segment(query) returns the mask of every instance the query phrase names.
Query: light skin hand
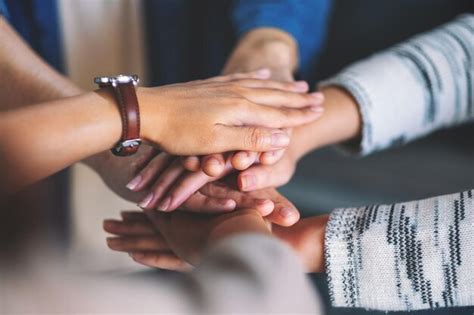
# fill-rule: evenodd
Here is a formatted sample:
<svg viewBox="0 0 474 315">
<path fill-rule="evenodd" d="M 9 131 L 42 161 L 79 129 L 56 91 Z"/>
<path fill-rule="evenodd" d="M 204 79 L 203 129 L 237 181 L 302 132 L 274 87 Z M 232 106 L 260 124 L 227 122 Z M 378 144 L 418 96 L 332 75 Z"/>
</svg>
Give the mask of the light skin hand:
<svg viewBox="0 0 474 315">
<path fill-rule="evenodd" d="M 154 268 L 167 269 L 181 271 L 187 271 L 191 269 L 190 265 L 176 255 L 166 241 L 163 236 L 144 213 L 136 211 L 122 212 L 122 220 L 116 220 L 110 219 L 104 221 L 103 226 L 104 230 L 115 237 L 107 237 L 107 244 L 109 248 L 115 251 L 128 253 L 136 262 Z M 329 218 L 328 214 L 303 219 L 291 227 L 286 227 L 272 226 L 272 234 L 293 248 L 299 256 L 308 272 L 324 272 L 324 236 L 325 228 Z"/>
<path fill-rule="evenodd" d="M 143 198 L 138 205 L 144 209 L 155 209 L 166 212 L 174 211 L 179 207 L 184 210 L 193 211 L 203 211 L 198 207 L 203 203 L 197 203 L 196 199 L 206 197 L 206 208 L 208 212 L 224 212 L 245 207 L 268 207 L 269 202 L 275 207 L 268 219 L 273 223 L 285 226 L 293 225 L 299 218 L 299 214 L 293 204 L 273 189 L 244 193 L 240 192 L 235 185 L 237 181 L 235 177 L 231 175 L 218 181 L 218 178 L 212 178 L 202 172 L 188 172 L 181 164 L 179 158 L 175 158 L 165 153 L 161 153 L 149 162 L 128 185 L 129 189 L 139 192 L 148 191 L 147 196 Z M 226 165 L 226 171 L 223 175 L 229 174 L 232 170 L 229 160 Z M 158 173 L 159 177 L 155 180 Z"/>
</svg>

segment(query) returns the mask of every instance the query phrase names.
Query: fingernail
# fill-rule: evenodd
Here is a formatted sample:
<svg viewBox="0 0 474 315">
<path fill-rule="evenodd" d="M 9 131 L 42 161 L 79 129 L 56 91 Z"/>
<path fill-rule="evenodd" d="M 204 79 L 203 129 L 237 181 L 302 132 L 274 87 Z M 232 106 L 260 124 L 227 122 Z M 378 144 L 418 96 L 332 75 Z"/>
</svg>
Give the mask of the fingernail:
<svg viewBox="0 0 474 315">
<path fill-rule="evenodd" d="M 256 71 L 256 75 L 260 78 L 267 78 L 269 77 L 271 73 L 269 69 L 267 68 L 262 68 Z"/>
<path fill-rule="evenodd" d="M 144 208 L 146 209 L 151 203 L 154 197 L 154 193 L 152 192 L 148 194 L 138 205 L 140 208 Z"/>
<path fill-rule="evenodd" d="M 288 145 L 290 141 L 290 140 L 289 136 L 285 133 L 276 133 L 272 134 L 272 143 L 271 141 L 272 146 L 277 147 L 284 147 Z"/>
<path fill-rule="evenodd" d="M 142 176 L 140 175 L 139 175 L 135 177 L 126 185 L 127 190 L 128 189 L 134 191 L 138 187 L 142 180 Z"/>
<path fill-rule="evenodd" d="M 324 94 L 320 92 L 312 92 L 314 93 L 310 93 L 310 96 L 317 101 L 322 102 L 324 101 Z"/>
<path fill-rule="evenodd" d="M 219 201 L 219 203 L 226 209 L 234 209 L 236 206 L 236 202 L 234 200 L 230 199 L 224 199 Z"/>
<path fill-rule="evenodd" d="M 113 247 L 119 244 L 119 240 L 115 238 L 107 238 L 106 241 L 108 246 Z"/>
<path fill-rule="evenodd" d="M 279 214 L 283 217 L 288 217 L 292 215 L 293 213 L 293 211 L 289 208 L 282 208 L 281 210 L 280 208 Z"/>
<path fill-rule="evenodd" d="M 315 112 L 318 113 L 320 113 L 324 112 L 324 107 L 320 106 L 311 106 L 310 109 Z"/>
<path fill-rule="evenodd" d="M 257 184 L 256 176 L 252 175 L 245 175 L 241 177 L 242 183 L 242 188 L 245 190 L 252 190 L 256 188 Z"/>
<path fill-rule="evenodd" d="M 247 167 L 251 162 L 250 159 L 250 154 L 246 152 L 240 152 L 236 154 L 236 157 L 238 161 L 238 167 L 243 168 L 243 167 Z"/>
<path fill-rule="evenodd" d="M 222 164 L 218 159 L 214 158 L 208 158 L 210 159 L 206 160 L 206 164 L 205 162 L 207 168 L 211 168 L 211 170 L 209 170 L 213 173 L 219 173 L 220 172 L 223 165 Z M 217 175 L 219 174 L 215 174 Z"/>
<path fill-rule="evenodd" d="M 163 201 L 159 203 L 158 207 L 157 205 L 157 210 L 159 211 L 163 211 L 165 212 L 169 210 L 170 202 L 171 204 L 171 199 L 170 197 L 166 197 Z"/>
</svg>

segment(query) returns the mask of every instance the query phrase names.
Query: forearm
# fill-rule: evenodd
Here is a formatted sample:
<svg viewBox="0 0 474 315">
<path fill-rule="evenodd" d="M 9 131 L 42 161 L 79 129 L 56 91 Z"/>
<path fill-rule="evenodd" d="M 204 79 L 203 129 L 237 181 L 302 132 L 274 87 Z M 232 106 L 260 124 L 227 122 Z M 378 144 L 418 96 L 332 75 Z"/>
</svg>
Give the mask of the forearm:
<svg viewBox="0 0 474 315">
<path fill-rule="evenodd" d="M 348 149 L 363 155 L 395 145 L 399 145 L 433 132 L 441 128 L 449 127 L 474 120 L 474 67 L 472 51 L 474 51 L 474 36 L 472 30 L 474 26 L 474 14 L 467 14 L 430 32 L 416 36 L 409 40 L 352 65 L 321 85 L 338 85 L 349 91 L 358 102 L 363 121 L 361 141 Z"/>
<path fill-rule="evenodd" d="M 11 192 L 52 174 L 76 162 L 110 148 L 118 141 L 121 135 L 121 120 L 118 108 L 111 95 L 103 93 L 91 92 L 82 95 L 7 111 L 0 114 L 0 133 L 2 137 L 0 147 L 2 182 L 6 190 Z"/>
<path fill-rule="evenodd" d="M 46 63 L 37 55 L 27 45 L 2 17 L 0 17 L 0 52 L 0 72 L 2 75 L 0 78 L 0 93 L 2 101 L 0 104 L 0 111 L 36 103 L 39 103 L 69 96 L 77 95 L 82 92 L 77 86 L 68 79 L 60 74 Z"/>
<path fill-rule="evenodd" d="M 383 310 L 411 310 L 444 307 L 474 305 L 473 273 L 474 259 L 472 241 L 474 237 L 474 190 L 464 192 L 417 201 L 394 204 L 335 210 L 331 215 L 326 231 L 326 261 L 331 299 L 334 306 L 343 307 L 359 307 Z M 384 292 L 383 296 L 376 292 Z"/>
<path fill-rule="evenodd" d="M 357 103 L 351 95 L 343 89 L 335 87 L 325 87 L 320 91 L 324 93 L 325 100 L 324 113 L 320 119 L 314 122 L 294 129 L 290 146 L 292 154 L 296 161 L 308 153 L 314 150 L 325 146 L 347 141 L 355 140 L 359 137 L 362 123 Z"/>
</svg>

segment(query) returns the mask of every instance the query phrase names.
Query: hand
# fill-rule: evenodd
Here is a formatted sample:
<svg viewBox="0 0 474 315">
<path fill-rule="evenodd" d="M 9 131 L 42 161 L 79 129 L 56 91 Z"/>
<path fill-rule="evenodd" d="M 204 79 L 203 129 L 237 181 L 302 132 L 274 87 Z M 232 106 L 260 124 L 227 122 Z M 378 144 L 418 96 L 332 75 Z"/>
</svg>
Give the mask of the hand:
<svg viewBox="0 0 474 315">
<path fill-rule="evenodd" d="M 116 236 L 107 238 L 107 243 L 110 249 L 121 252 L 127 252 L 137 262 L 150 267 L 182 271 L 186 271 L 190 269 L 190 265 L 176 255 L 158 230 L 144 213 L 140 212 L 122 212 L 122 220 L 105 220 L 103 226 L 105 231 Z M 324 272 L 324 236 L 325 230 L 329 217 L 328 215 L 321 215 L 300 220 L 298 223 L 290 227 L 286 227 L 272 226 L 272 234 L 285 242 L 293 248 L 302 260 L 306 268 L 307 272 Z"/>
<path fill-rule="evenodd" d="M 253 209 L 245 209 L 222 215 L 199 215 L 181 212 L 177 212 L 170 214 L 164 214 L 153 211 L 147 211 L 148 221 L 139 217 L 140 212 L 126 212 L 122 214 L 123 222 L 114 220 L 104 220 L 104 230 L 121 237 L 107 239 L 108 246 L 114 250 L 131 252 L 133 258 L 147 265 L 147 260 L 136 258 L 149 251 L 163 251 L 170 262 L 173 254 L 190 264 L 195 265 L 199 262 L 202 253 L 210 243 L 216 242 L 234 234 L 243 233 L 255 233 L 270 234 L 269 227 L 257 211 Z M 172 269 L 177 270 L 186 269 L 186 265 L 175 260 L 173 264 L 165 264 Z M 133 215 L 133 219 L 124 219 Z M 159 231 L 153 236 L 152 231 Z M 159 266 L 166 265 L 161 262 Z"/>
<path fill-rule="evenodd" d="M 151 146 L 143 145 L 139 149 L 137 153 L 132 156 L 124 157 L 118 157 L 112 154 L 109 150 L 93 156 L 83 161 L 87 165 L 93 169 L 101 178 L 106 185 L 114 192 L 121 197 L 132 202 L 137 202 L 141 200 L 145 197 L 146 192 L 133 191 L 126 188 L 126 185 L 136 174 L 150 163 L 159 152 Z"/>
<path fill-rule="evenodd" d="M 193 172 L 187 171 L 181 163 L 179 158 L 174 158 L 172 163 L 168 162 L 162 157 L 158 156 L 145 167 L 136 176 L 127 186 L 130 190 L 141 193 L 148 189 L 148 195 L 141 200 L 139 206 L 145 209 L 156 209 L 164 211 L 172 211 L 181 206 L 184 202 L 208 183 L 217 181 L 231 173 L 233 169 L 230 163 L 231 156 L 225 160 L 225 168 L 219 177 L 211 177 L 200 170 Z M 252 191 L 270 187 L 278 187 L 287 183 L 291 178 L 294 173 L 299 156 L 294 151 L 291 145 L 282 158 L 274 165 L 255 165 L 248 169 L 230 178 L 224 179 L 231 191 L 235 191 L 236 186 L 242 191 Z M 235 209 L 235 203 L 229 203 L 228 207 L 220 206 L 209 208 L 210 210 L 225 211 Z M 287 208 L 294 209 L 293 205 Z M 257 197 L 260 192 L 256 191 Z M 286 203 L 291 204 L 288 200 Z"/>
<path fill-rule="evenodd" d="M 126 187 L 137 192 L 148 191 L 147 195 L 138 205 L 144 209 L 156 209 L 167 212 L 172 211 L 180 207 L 185 210 L 196 212 L 226 212 L 238 208 L 251 207 L 260 209 L 262 215 L 266 215 L 265 211 L 273 211 L 270 217 L 270 222 L 288 227 L 298 221 L 300 215 L 294 205 L 274 189 L 268 189 L 246 193 L 239 192 L 235 186 L 236 178 L 231 176 L 220 181 L 216 178 L 209 177 L 201 171 L 197 172 L 186 171 L 180 162 L 179 158 L 173 158 L 165 153 L 161 153 L 148 163 Z M 226 176 L 232 169 L 228 161 Z"/>
<path fill-rule="evenodd" d="M 284 83 L 266 80 L 270 75 L 268 69 L 247 74 L 237 74 L 181 84 L 177 84 L 154 88 L 139 88 L 138 98 L 141 105 L 142 129 L 143 138 L 158 145 L 166 152 L 178 155 L 209 154 L 236 150 L 271 151 L 286 147 L 289 142 L 288 134 L 278 129 L 297 126 L 311 122 L 320 116 L 320 103 L 315 95 L 302 93 L 297 83 Z"/>
</svg>

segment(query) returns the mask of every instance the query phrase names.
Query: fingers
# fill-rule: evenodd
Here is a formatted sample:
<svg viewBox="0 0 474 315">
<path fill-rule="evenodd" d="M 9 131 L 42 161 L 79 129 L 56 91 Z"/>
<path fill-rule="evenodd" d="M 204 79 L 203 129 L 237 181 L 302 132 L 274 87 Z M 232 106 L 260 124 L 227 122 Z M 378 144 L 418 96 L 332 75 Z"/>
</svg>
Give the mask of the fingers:
<svg viewBox="0 0 474 315">
<path fill-rule="evenodd" d="M 240 191 L 252 191 L 269 187 L 278 187 L 288 182 L 289 178 L 292 174 L 294 170 L 282 170 L 280 171 L 273 166 L 263 165 L 256 165 L 240 173 L 237 177 L 237 185 Z"/>
<path fill-rule="evenodd" d="M 225 159 L 223 154 L 210 154 L 212 155 L 207 155 L 203 157 L 201 163 L 202 167 L 201 167 L 203 172 L 212 177 L 216 177 L 222 175 L 225 169 Z"/>
<path fill-rule="evenodd" d="M 259 157 L 259 153 L 255 152 L 241 151 L 236 153 L 232 156 L 231 161 L 233 167 L 238 170 L 245 170 L 256 162 L 257 162 Z M 278 151 L 271 151 L 267 153 L 276 152 Z"/>
<path fill-rule="evenodd" d="M 195 156 L 188 156 L 184 157 L 181 157 L 182 164 L 185 169 L 189 171 L 199 171 L 201 168 L 201 163 L 199 157 Z"/>
<path fill-rule="evenodd" d="M 142 251 L 154 251 L 165 250 L 169 249 L 169 247 L 161 235 L 157 233 L 153 235 L 133 236 L 109 237 L 107 239 L 107 244 L 110 249 L 117 251 L 127 252 Z"/>
<path fill-rule="evenodd" d="M 267 198 L 262 198 L 253 196 L 230 188 L 226 185 L 219 183 L 214 182 L 208 184 L 202 188 L 199 192 L 205 196 L 209 198 L 228 199 L 234 200 L 236 204 L 235 208 L 238 209 L 249 208 L 253 208 L 257 210 L 262 216 L 266 216 L 274 210 L 274 205 L 273 201 Z"/>
<path fill-rule="evenodd" d="M 278 162 L 283 156 L 285 152 L 285 149 L 280 149 L 280 150 L 265 152 L 260 153 L 259 158 L 259 162 L 264 165 L 272 165 Z"/>
<path fill-rule="evenodd" d="M 204 195 L 199 192 L 196 192 L 188 199 L 182 204 L 181 209 L 192 212 L 201 213 L 222 213 L 229 212 L 235 210 L 237 204 L 233 199 L 225 198 L 217 198 L 211 197 Z"/>
<path fill-rule="evenodd" d="M 109 220 L 104 220 L 103 225 L 103 229 L 107 232 L 115 235 L 128 236 L 153 235 L 155 235 L 155 232 L 151 224 L 148 220 L 146 221 L 141 221 L 136 220 L 132 221 L 123 221 L 108 219 Z"/>
<path fill-rule="evenodd" d="M 186 173 L 181 176 L 168 191 L 164 198 L 170 198 L 170 202 L 163 202 L 168 204 L 167 209 L 161 208 L 159 209 L 163 211 L 173 211 L 179 207 L 189 198 L 202 187 L 208 183 L 208 182 L 216 180 L 230 173 L 233 170 L 229 162 L 224 165 L 223 169 L 218 177 L 210 177 L 202 171 Z M 220 200 L 218 203 L 214 202 L 211 204 L 202 206 L 214 206 L 220 204 L 223 211 L 235 209 L 235 202 Z M 213 207 L 211 211 L 206 212 L 215 212 Z M 221 163 L 225 163 L 223 160 Z"/>
<path fill-rule="evenodd" d="M 311 106 L 316 107 L 321 107 L 324 101 L 324 95 L 320 92 L 316 92 L 308 94 L 304 93 L 297 93 L 290 91 L 273 89 L 260 88 L 256 89 L 247 89 L 242 92 L 243 96 L 255 104 L 264 105 L 275 107 L 300 108 Z M 280 83 L 285 85 L 296 84 L 294 83 Z"/>
<path fill-rule="evenodd" d="M 125 186 L 130 190 L 135 191 L 140 191 L 150 185 L 153 181 L 169 164 L 173 157 L 163 151 L 155 157 Z"/>
<path fill-rule="evenodd" d="M 274 210 L 265 218 L 271 222 L 271 223 L 286 227 L 291 226 L 298 222 L 300 218 L 300 214 L 297 208 L 287 199 L 281 195 L 280 195 L 272 199 L 272 200 L 275 205 Z"/>
<path fill-rule="evenodd" d="M 250 88 L 267 89 L 278 90 L 294 92 L 304 93 L 308 92 L 309 88 L 308 83 L 304 81 L 288 82 L 282 82 L 271 80 L 242 79 L 236 82 L 241 86 Z"/>
<path fill-rule="evenodd" d="M 288 135 L 283 131 L 276 129 L 272 129 L 260 127 L 235 127 L 231 126 L 217 125 L 215 128 L 216 140 L 214 143 L 216 151 L 224 152 L 231 151 L 253 151 L 262 152 L 280 149 L 288 146 L 290 139 Z"/>
<path fill-rule="evenodd" d="M 165 170 L 162 173 L 153 186 L 150 190 L 149 194 L 138 204 L 141 208 L 146 209 L 152 209 L 156 207 L 160 209 L 167 209 L 169 205 L 169 200 L 165 198 L 165 200 L 161 200 L 162 197 L 173 183 L 178 179 L 180 175 L 184 172 L 184 168 L 181 164 L 180 159 L 174 159 L 170 166 Z"/>
<path fill-rule="evenodd" d="M 185 272 L 192 270 L 192 266 L 181 259 L 173 253 L 167 251 L 165 252 L 136 252 L 130 253 L 130 257 L 136 262 L 144 265 L 149 267 L 170 270 L 176 271 Z"/>
<path fill-rule="evenodd" d="M 143 221 L 148 222 L 148 218 L 147 217 L 143 212 L 137 211 L 121 211 L 120 215 L 124 221 Z"/>
<path fill-rule="evenodd" d="M 262 80 L 269 79 L 271 75 L 271 71 L 270 70 L 266 68 L 262 68 L 255 71 L 243 73 L 237 73 L 226 75 L 213 77 L 204 81 L 211 82 L 227 82 L 236 80 L 247 79 L 258 79 Z"/>
<path fill-rule="evenodd" d="M 240 112 L 236 115 L 240 116 L 240 120 L 244 125 L 259 126 L 270 128 L 291 128 L 310 123 L 322 116 L 324 109 L 322 106 L 311 106 L 299 109 L 283 107 L 275 108 L 277 107 L 263 106 L 250 103 L 252 104 L 248 105 L 249 110 Z"/>
<path fill-rule="evenodd" d="M 191 196 L 203 186 L 208 183 L 211 178 L 205 174 L 201 171 L 197 171 L 199 172 L 188 173 L 183 176 L 179 179 L 171 189 L 166 193 L 165 199 L 169 199 L 169 202 L 167 201 L 168 206 L 165 208 L 160 206 L 159 210 L 164 211 L 172 211 L 180 206 Z"/>
</svg>

